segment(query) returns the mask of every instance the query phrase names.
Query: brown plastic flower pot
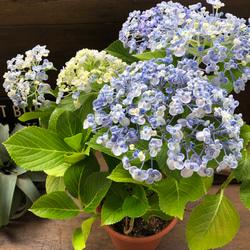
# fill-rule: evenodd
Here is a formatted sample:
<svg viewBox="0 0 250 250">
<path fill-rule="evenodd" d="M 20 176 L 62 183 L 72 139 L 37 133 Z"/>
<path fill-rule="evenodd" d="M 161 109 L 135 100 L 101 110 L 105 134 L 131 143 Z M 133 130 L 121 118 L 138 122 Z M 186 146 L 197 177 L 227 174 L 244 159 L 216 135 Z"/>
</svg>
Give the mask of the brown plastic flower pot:
<svg viewBox="0 0 250 250">
<path fill-rule="evenodd" d="M 141 238 L 132 237 L 123 235 L 113 230 L 108 226 L 103 226 L 104 228 L 109 234 L 114 245 L 117 249 L 118 250 L 153 250 L 158 246 L 160 242 L 162 237 L 166 234 L 174 227 L 178 220 L 177 216 L 168 224 L 169 225 L 160 232 L 154 235 L 148 236 Z"/>
</svg>

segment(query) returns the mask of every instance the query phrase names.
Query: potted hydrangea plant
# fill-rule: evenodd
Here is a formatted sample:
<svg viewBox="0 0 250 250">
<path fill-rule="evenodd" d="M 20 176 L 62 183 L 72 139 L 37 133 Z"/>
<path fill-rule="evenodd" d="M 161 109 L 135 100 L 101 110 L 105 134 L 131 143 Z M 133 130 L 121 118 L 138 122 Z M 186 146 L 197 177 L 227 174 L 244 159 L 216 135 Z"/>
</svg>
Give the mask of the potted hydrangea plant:
<svg viewBox="0 0 250 250">
<path fill-rule="evenodd" d="M 179 3 L 163 2 L 145 12 L 135 11 L 130 13 L 119 34 L 119 39 L 102 52 L 85 49 L 78 51 L 59 73 L 55 91 L 46 82 L 48 77 L 47 70 L 54 69 L 52 63 L 45 59 L 49 51 L 43 46 L 37 46 L 23 56 L 19 55 L 8 62 L 8 71 L 4 76 L 4 86 L 9 97 L 20 107 L 39 105 L 41 109 L 22 115 L 21 120 L 39 118 L 42 127 L 28 127 L 15 134 L 4 144 L 14 161 L 24 169 L 35 171 L 45 171 L 48 175 L 47 183 L 48 192 L 33 204 L 31 211 L 41 217 L 56 219 L 72 218 L 82 212 L 93 214 L 74 231 L 73 242 L 75 249 L 82 249 L 90 232 L 92 223 L 100 217 L 102 226 L 111 225 L 115 226 L 123 221 L 125 234 L 130 234 L 139 218 L 149 222 L 156 217 L 165 220 L 182 219 L 187 202 L 205 198 L 191 213 L 186 232 L 187 241 L 190 249 L 206 249 L 220 247 L 232 240 L 239 227 L 240 220 L 237 211 L 224 195 L 224 190 L 234 178 L 241 183 L 240 195 L 243 203 L 249 208 L 250 181 L 249 153 L 246 149 L 250 136 L 250 127 L 242 120 L 242 115 L 234 112 L 239 103 L 235 100 L 231 92 L 239 93 L 245 89 L 245 84 L 250 78 L 250 29 L 245 20 L 229 14 L 223 15 L 219 9 L 225 5 L 218 0 L 206 0 L 212 7 L 212 14 L 199 3 L 186 7 Z M 215 194 L 207 194 L 213 182 L 214 172 L 223 170 L 227 167 L 231 168 L 231 173 Z M 108 166 L 108 171 L 101 171 L 96 155 L 97 151 L 101 152 Z M 80 206 L 76 205 L 72 197 L 78 199 Z M 51 94 L 55 99 L 49 100 L 46 94 Z"/>
</svg>

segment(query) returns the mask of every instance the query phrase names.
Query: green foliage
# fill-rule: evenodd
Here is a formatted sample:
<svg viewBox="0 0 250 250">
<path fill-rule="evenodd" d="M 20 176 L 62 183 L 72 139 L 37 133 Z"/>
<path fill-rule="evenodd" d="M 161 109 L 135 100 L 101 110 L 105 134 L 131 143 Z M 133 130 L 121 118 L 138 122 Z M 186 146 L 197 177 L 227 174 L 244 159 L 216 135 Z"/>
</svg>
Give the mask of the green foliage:
<svg viewBox="0 0 250 250">
<path fill-rule="evenodd" d="M 138 59 L 129 53 L 129 48 L 125 49 L 121 41 L 117 40 L 108 46 L 105 50 L 107 52 L 111 55 L 116 57 L 129 64 L 130 64 L 136 61 L 140 61 Z"/>
<path fill-rule="evenodd" d="M 58 177 L 52 176 L 48 175 L 50 176 L 47 176 L 46 183 L 46 191 L 47 193 L 51 193 L 55 191 L 64 191 L 65 189 L 65 185 L 63 181 L 63 178 L 62 177 Z"/>
<path fill-rule="evenodd" d="M 63 191 L 57 191 L 44 195 L 37 200 L 32 206 L 30 209 L 34 214 L 38 216 L 43 218 L 56 219 L 64 219 L 71 218 L 76 216 L 81 212 L 82 212 L 72 199 Z"/>
<path fill-rule="evenodd" d="M 250 155 L 248 151 L 250 149 L 246 149 L 241 152 L 242 153 L 242 157 L 239 161 L 238 159 L 238 167 L 236 169 L 232 169 L 232 173 L 233 173 L 237 180 L 237 181 L 241 181 L 250 179 Z"/>
<path fill-rule="evenodd" d="M 126 215 L 132 218 L 140 217 L 140 216 L 144 215 L 147 210 L 149 206 L 145 191 L 140 185 L 135 185 L 131 191 L 132 193 L 131 195 L 125 198 L 122 208 Z"/>
<path fill-rule="evenodd" d="M 151 60 L 157 58 L 164 58 L 166 55 L 166 51 L 164 50 L 157 50 L 153 52 L 150 52 L 152 51 L 142 53 L 140 54 L 135 54 L 134 57 L 138 58 L 138 59 L 143 61 L 146 60 Z"/>
<path fill-rule="evenodd" d="M 73 165 L 69 168 L 66 171 L 63 178 L 64 178 L 64 182 L 69 192 L 73 197 L 77 198 L 82 202 L 80 198 L 81 198 L 81 189 L 83 193 L 84 191 L 83 186 L 90 174 L 100 171 L 100 167 L 98 162 L 93 154 L 91 153 L 88 157 L 81 161 Z"/>
<path fill-rule="evenodd" d="M 121 196 L 117 194 L 113 194 L 109 196 L 108 196 L 106 200 L 105 200 L 101 210 L 101 215 L 102 221 L 101 225 L 109 225 L 118 222 L 123 219 L 126 215 L 125 211 L 123 209 L 123 200 Z"/>
<path fill-rule="evenodd" d="M 58 118 L 56 129 L 59 136 L 60 137 L 62 138 L 71 137 L 82 132 L 82 123 L 80 120 L 73 112 L 69 111 L 64 111 Z"/>
<path fill-rule="evenodd" d="M 243 181 L 240 187 L 240 198 L 244 205 L 250 210 L 250 179 L 248 180 Z"/>
<path fill-rule="evenodd" d="M 50 112 L 43 112 L 40 110 L 34 110 L 33 112 L 29 112 L 25 113 L 18 118 L 21 122 L 25 122 L 30 120 L 42 118 L 49 116 L 52 113 Z"/>
<path fill-rule="evenodd" d="M 79 133 L 70 137 L 65 137 L 64 140 L 69 146 L 75 150 L 75 151 L 80 152 L 82 148 L 82 145 L 81 145 L 83 134 L 81 133 Z"/>
<path fill-rule="evenodd" d="M 44 170 L 45 173 L 52 176 L 57 177 L 62 177 L 67 169 L 71 166 L 70 165 L 69 163 L 64 163 L 60 165 L 51 169 L 48 169 Z"/>
<path fill-rule="evenodd" d="M 83 101 L 80 97 L 80 103 L 83 105 L 80 108 L 75 111 L 75 113 L 80 119 L 82 123 L 83 123 L 85 119 L 86 119 L 88 114 L 93 113 L 93 104 L 92 106 L 93 101 L 97 98 L 97 93 L 99 92 L 95 93 L 91 92 L 91 94 L 87 93 L 84 95 L 88 95 L 84 98 L 87 98 Z M 98 84 L 101 86 L 103 85 Z"/>
<path fill-rule="evenodd" d="M 66 110 L 59 108 L 55 108 L 51 114 L 50 118 L 49 119 L 48 125 L 48 129 L 55 131 L 56 131 L 56 128 L 59 116 Z"/>
<path fill-rule="evenodd" d="M 116 166 L 121 162 L 120 160 L 112 156 L 108 155 L 104 153 L 102 153 L 102 155 L 108 167 L 110 174 Z"/>
<path fill-rule="evenodd" d="M 74 150 L 70 147 L 55 133 L 49 131 L 45 129 L 38 127 L 26 127 L 20 131 L 15 134 L 4 143 L 11 156 L 18 165 L 27 170 L 40 171 L 57 167 L 64 163 L 65 159 L 65 155 L 69 155 L 74 153 Z"/>
<path fill-rule="evenodd" d="M 107 179 L 108 173 L 104 172 L 95 172 L 91 174 L 90 174 L 88 178 L 86 180 L 83 185 L 83 190 L 85 191 L 80 193 L 81 199 L 84 203 L 85 204 L 84 208 L 84 212 L 89 213 L 93 212 L 100 203 L 105 196 L 111 184 L 111 180 Z"/>
<path fill-rule="evenodd" d="M 84 248 L 85 248 L 86 242 L 87 239 L 91 229 L 93 222 L 94 222 L 100 217 L 98 214 L 94 214 L 93 216 L 88 219 L 84 221 L 83 222 L 80 228 L 77 228 L 74 232 L 72 242 L 75 249 L 76 250 L 80 250 Z"/>
<path fill-rule="evenodd" d="M 203 186 L 204 194 L 207 194 L 210 189 L 212 186 L 214 180 L 214 176 L 210 176 L 212 177 L 202 177 L 201 179 Z"/>
<path fill-rule="evenodd" d="M 221 194 L 213 195 L 209 194 L 205 196 L 204 201 L 198 206 L 194 209 L 190 216 L 189 221 L 187 225 L 187 229 L 186 234 L 187 240 L 190 250 L 200 250 L 220 247 L 228 243 L 235 235 L 239 227 L 240 219 L 238 213 L 229 200 Z"/>
<path fill-rule="evenodd" d="M 148 198 L 149 206 L 146 212 L 142 217 L 145 221 L 149 222 L 150 217 L 152 216 L 156 216 L 161 218 L 165 220 L 169 220 L 173 219 L 173 217 L 168 215 L 161 210 L 159 204 L 159 199 L 157 194 L 155 193 Z"/>
<path fill-rule="evenodd" d="M 245 123 L 244 124 L 241 128 L 240 133 L 240 137 L 244 140 L 243 144 L 243 148 L 246 148 L 247 144 L 248 145 L 250 138 L 250 126 Z"/>
<path fill-rule="evenodd" d="M 161 182 L 153 188 L 158 194 L 159 198 L 159 204 L 162 211 L 169 215 L 177 217 L 182 219 L 186 203 L 189 201 L 195 201 L 201 198 L 203 194 L 203 185 L 201 179 L 198 175 L 194 175 L 189 178 L 182 178 L 179 182 L 172 178 L 168 178 Z"/>
</svg>

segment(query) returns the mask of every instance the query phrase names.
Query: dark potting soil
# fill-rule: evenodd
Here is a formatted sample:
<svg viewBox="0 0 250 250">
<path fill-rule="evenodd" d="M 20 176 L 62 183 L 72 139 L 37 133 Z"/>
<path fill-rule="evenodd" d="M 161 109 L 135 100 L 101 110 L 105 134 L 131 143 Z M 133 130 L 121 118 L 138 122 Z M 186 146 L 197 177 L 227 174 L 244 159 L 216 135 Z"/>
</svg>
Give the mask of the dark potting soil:
<svg viewBox="0 0 250 250">
<path fill-rule="evenodd" d="M 141 218 L 135 218 L 133 230 L 128 234 L 127 235 L 127 236 L 136 237 L 141 237 L 150 236 L 155 234 L 163 230 L 169 223 L 169 221 L 164 220 L 158 217 L 151 217 L 149 221 L 149 223 L 145 221 Z M 123 220 L 110 226 L 113 230 L 121 234 L 125 235 L 124 231 L 125 223 L 126 223 L 125 218 Z M 130 220 L 128 217 L 128 225 Z"/>
</svg>

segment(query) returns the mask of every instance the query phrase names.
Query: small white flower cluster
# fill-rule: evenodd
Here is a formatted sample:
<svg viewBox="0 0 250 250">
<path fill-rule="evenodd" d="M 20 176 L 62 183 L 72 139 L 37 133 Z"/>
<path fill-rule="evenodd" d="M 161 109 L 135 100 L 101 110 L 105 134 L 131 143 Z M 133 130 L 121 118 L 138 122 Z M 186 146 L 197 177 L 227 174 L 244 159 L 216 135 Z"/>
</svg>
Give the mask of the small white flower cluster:
<svg viewBox="0 0 250 250">
<path fill-rule="evenodd" d="M 112 78 L 112 77 L 116 76 L 124 70 L 127 64 L 123 62 L 119 59 L 108 54 L 104 51 L 99 52 L 98 50 L 83 49 L 78 51 L 75 57 L 71 58 L 66 64 L 65 66 L 58 75 L 57 84 L 59 88 L 58 98 L 57 98 L 56 102 L 59 103 L 64 94 L 72 94 L 72 98 L 74 99 L 75 106 L 79 108 L 81 105 L 78 101 L 79 96 L 81 92 L 89 93 L 93 88 L 93 91 L 98 91 L 102 87 L 104 83 L 108 83 Z"/>
<path fill-rule="evenodd" d="M 49 53 L 45 46 L 36 45 L 32 50 L 25 51 L 25 56 L 19 54 L 7 62 L 7 67 L 9 71 L 4 74 L 5 80 L 3 86 L 9 98 L 13 101 L 14 105 L 21 107 L 26 107 L 30 104 L 31 105 L 39 105 L 43 107 L 50 105 L 50 101 L 45 99 L 44 94 L 45 93 L 50 91 L 50 85 L 43 81 L 47 81 L 48 77 L 46 71 L 53 68 L 53 64 L 46 59 L 43 60 L 43 57 L 47 57 Z"/>
</svg>

